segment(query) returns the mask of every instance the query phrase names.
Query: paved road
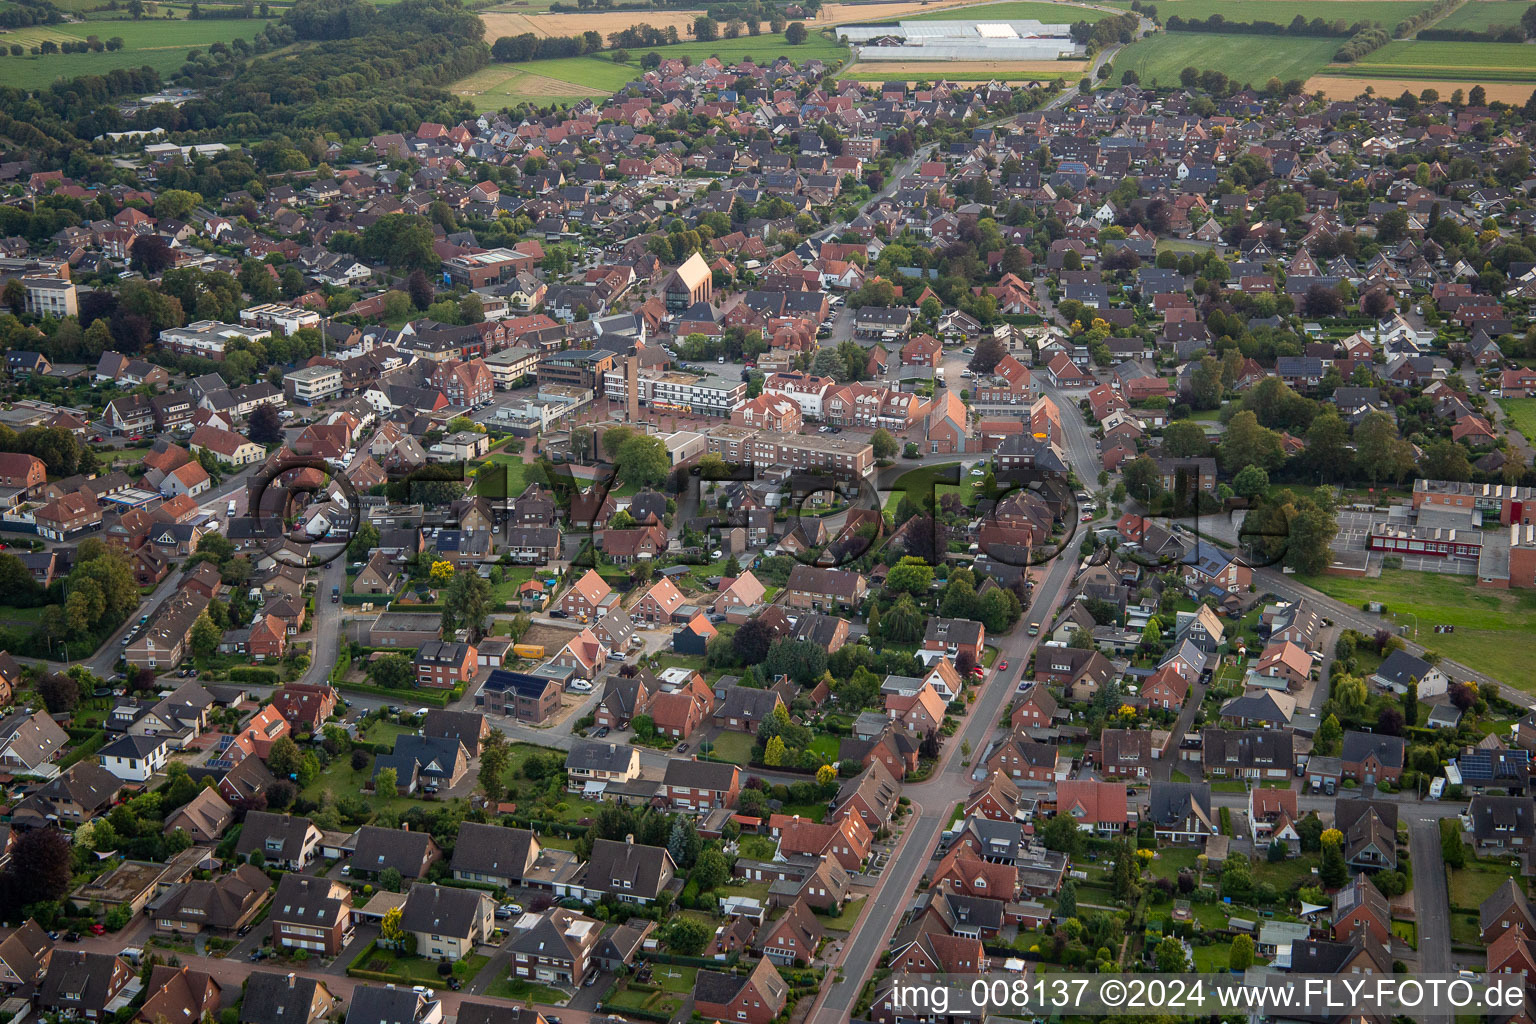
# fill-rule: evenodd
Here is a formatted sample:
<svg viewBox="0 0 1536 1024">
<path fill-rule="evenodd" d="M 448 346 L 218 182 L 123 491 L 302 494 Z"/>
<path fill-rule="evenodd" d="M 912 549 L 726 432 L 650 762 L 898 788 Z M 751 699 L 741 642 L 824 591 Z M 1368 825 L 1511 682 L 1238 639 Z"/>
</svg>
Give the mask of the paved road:
<svg viewBox="0 0 1536 1024">
<path fill-rule="evenodd" d="M 995 730 L 1003 707 L 1015 690 L 1037 641 L 1020 628 L 999 640 L 999 662 L 1008 661 L 1009 670 L 992 673 L 962 728 L 944 744 L 943 760 L 928 780 L 903 787 L 903 793 L 913 801 L 914 813 L 866 908 L 858 929 L 850 936 L 838 965 L 843 969 L 843 979 L 826 985 L 807 1019 L 812 1024 L 838 1024 L 848 1020 L 861 990 L 909 905 L 916 885 L 926 871 L 942 829 L 947 823 L 955 804 L 970 793 L 972 768 L 963 764 L 962 744 L 968 743 L 973 757 L 981 754 Z M 1057 558 L 1036 588 L 1035 603 L 1024 621 L 1045 618 L 1066 592 L 1075 562 L 1069 558 Z"/>
<path fill-rule="evenodd" d="M 1450 914 L 1446 876 L 1442 858 L 1438 821 L 1418 819 L 1409 823 L 1410 849 L 1414 871 L 1413 894 L 1417 924 L 1419 962 L 1420 972 L 1430 974 L 1447 973 L 1454 970 L 1450 944 Z"/>
</svg>

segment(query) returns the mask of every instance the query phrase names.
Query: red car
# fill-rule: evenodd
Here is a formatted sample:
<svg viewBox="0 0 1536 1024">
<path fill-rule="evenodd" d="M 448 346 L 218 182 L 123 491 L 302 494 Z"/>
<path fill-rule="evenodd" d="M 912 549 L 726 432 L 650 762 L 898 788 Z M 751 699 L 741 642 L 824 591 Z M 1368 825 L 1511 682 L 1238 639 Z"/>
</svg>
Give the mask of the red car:
<svg viewBox="0 0 1536 1024">
<path fill-rule="evenodd" d="M 984 677 L 985 671 L 981 666 L 974 666 L 971 670 L 970 675 L 974 678 L 980 679 Z"/>
<path fill-rule="evenodd" d="M 105 926 L 99 923 L 94 923 L 88 928 L 92 935 L 99 936 L 104 934 L 105 930 Z"/>
<path fill-rule="evenodd" d="M 1004 660 L 1000 662 L 998 667 L 998 671 L 1006 671 L 1008 667 L 1008 662 Z"/>
</svg>

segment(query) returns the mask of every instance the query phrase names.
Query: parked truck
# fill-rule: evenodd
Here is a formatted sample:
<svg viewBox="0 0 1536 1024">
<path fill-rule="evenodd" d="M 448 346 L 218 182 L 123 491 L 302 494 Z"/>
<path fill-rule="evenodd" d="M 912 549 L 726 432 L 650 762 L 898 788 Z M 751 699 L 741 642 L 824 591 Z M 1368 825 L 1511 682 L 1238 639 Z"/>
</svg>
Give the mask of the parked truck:
<svg viewBox="0 0 1536 1024">
<path fill-rule="evenodd" d="M 513 644 L 513 652 L 517 657 L 535 660 L 543 658 L 545 649 L 543 645 Z"/>
</svg>

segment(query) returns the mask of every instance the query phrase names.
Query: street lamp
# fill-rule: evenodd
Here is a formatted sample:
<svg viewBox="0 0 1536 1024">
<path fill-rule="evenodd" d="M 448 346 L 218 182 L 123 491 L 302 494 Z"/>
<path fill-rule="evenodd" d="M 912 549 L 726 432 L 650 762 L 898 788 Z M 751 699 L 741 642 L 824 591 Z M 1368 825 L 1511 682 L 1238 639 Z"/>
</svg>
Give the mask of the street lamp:
<svg viewBox="0 0 1536 1024">
<path fill-rule="evenodd" d="M 62 647 L 64 652 L 66 664 L 66 668 L 70 667 L 70 660 L 67 648 L 67 643 L 60 641 L 55 641 L 55 647 Z"/>
<path fill-rule="evenodd" d="M 1414 621 L 1414 638 L 1417 639 L 1419 631 L 1416 614 L 1411 612 L 1405 612 L 1401 613 L 1412 617 Z"/>
</svg>

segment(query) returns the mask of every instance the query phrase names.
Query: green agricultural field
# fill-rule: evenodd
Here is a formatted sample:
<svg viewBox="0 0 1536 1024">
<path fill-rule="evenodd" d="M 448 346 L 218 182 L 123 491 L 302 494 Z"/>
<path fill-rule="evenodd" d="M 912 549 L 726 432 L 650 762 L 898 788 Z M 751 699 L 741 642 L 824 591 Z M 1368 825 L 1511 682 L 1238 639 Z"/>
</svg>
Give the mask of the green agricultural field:
<svg viewBox="0 0 1536 1024">
<path fill-rule="evenodd" d="M 1027 0 L 1009 0 L 1004 2 L 959 9 L 944 10 L 904 17 L 881 23 L 892 23 L 903 20 L 921 21 L 930 20 L 966 20 L 975 19 L 998 20 L 1036 20 L 1049 24 L 1072 23 L 1083 21 L 1093 23 L 1111 16 L 1111 11 L 1094 8 L 1048 2 L 1031 2 Z"/>
<path fill-rule="evenodd" d="M 1143 85 L 1177 86 L 1181 71 L 1186 67 L 1219 71 L 1238 81 L 1260 87 L 1271 77 L 1287 80 L 1308 78 L 1325 68 L 1337 51 L 1340 41 L 1332 38 L 1193 33 L 1159 33 L 1133 43 L 1114 58 L 1113 67 L 1122 76 L 1126 71 L 1135 70 Z M 1391 0 L 1383 0 L 1379 6 L 1386 6 Z"/>
<path fill-rule="evenodd" d="M 1422 0 L 1259 0 L 1158 0 L 1156 5 L 1160 19 L 1165 20 L 1174 15 L 1187 19 L 1203 20 L 1218 12 L 1229 22 L 1267 21 L 1285 25 L 1299 14 L 1308 20 L 1319 17 L 1329 22 L 1341 19 L 1351 24 L 1360 21 L 1378 22 L 1389 28 L 1431 5 Z M 1129 10 L 1130 0 L 1109 0 L 1105 5 Z"/>
<path fill-rule="evenodd" d="M 1486 81 L 1536 81 L 1536 47 L 1519 44 L 1400 40 L 1388 44 L 1353 64 L 1330 69 L 1330 73 L 1359 77 L 1385 77 L 1434 80 L 1462 78 Z"/>
<path fill-rule="evenodd" d="M 110 72 L 117 69 L 150 66 L 164 75 L 181 68 L 189 50 L 205 48 L 217 41 L 229 42 L 237 38 L 253 39 L 268 22 L 261 19 L 212 20 L 96 21 L 22 28 L 4 34 L 6 45 L 19 44 L 29 49 L 47 40 L 58 42 L 84 40 L 93 35 L 104 41 L 120 36 L 125 42 L 124 49 L 113 52 L 11 56 L 4 56 L 0 74 L 7 85 L 29 89 L 44 88 L 57 80 Z"/>
<path fill-rule="evenodd" d="M 848 57 L 849 52 L 847 47 L 826 37 L 813 27 L 808 25 L 811 30 L 806 41 L 798 46 L 789 45 L 782 34 L 765 33 L 756 37 L 743 37 L 732 40 L 723 39 L 711 42 L 686 42 L 668 46 L 631 50 L 631 66 L 638 71 L 640 58 L 646 53 L 656 52 L 666 59 L 688 56 L 696 63 L 714 56 L 726 64 L 737 63 L 750 57 L 759 64 L 768 64 L 782 56 L 799 64 L 812 59 L 819 59 L 836 65 Z"/>
<path fill-rule="evenodd" d="M 791 47 L 780 33 L 711 42 L 689 42 L 643 50 L 632 50 L 630 62 L 619 64 L 603 56 L 592 56 L 531 61 L 513 65 L 496 63 L 452 84 L 451 91 L 470 100 L 479 111 L 492 111 L 526 102 L 542 105 L 565 105 L 586 97 L 607 97 L 641 75 L 640 58 L 653 51 L 668 59 L 686 57 L 697 63 L 713 56 L 730 65 L 750 57 L 762 65 L 787 55 L 798 64 L 816 57 L 836 66 L 848 57 L 847 48 L 813 32 L 803 45 Z"/>
<path fill-rule="evenodd" d="M 1370 601 L 1383 602 L 1392 621 L 1419 629 L 1418 642 L 1453 660 L 1476 668 L 1519 690 L 1536 691 L 1529 671 L 1528 638 L 1536 632 L 1536 592 L 1520 589 L 1506 591 L 1476 587 L 1474 577 L 1411 572 L 1407 570 L 1383 570 L 1379 578 L 1359 578 L 1329 575 L 1297 579 L 1334 598 L 1358 607 Z M 1435 624 L 1454 625 L 1455 633 L 1437 634 L 1432 631 Z"/>
<path fill-rule="evenodd" d="M 1473 31 L 1482 32 L 1497 28 L 1513 27 L 1519 24 L 1522 14 L 1530 6 L 1527 0 L 1471 0 L 1434 25 L 1438 29 Z"/>
</svg>

